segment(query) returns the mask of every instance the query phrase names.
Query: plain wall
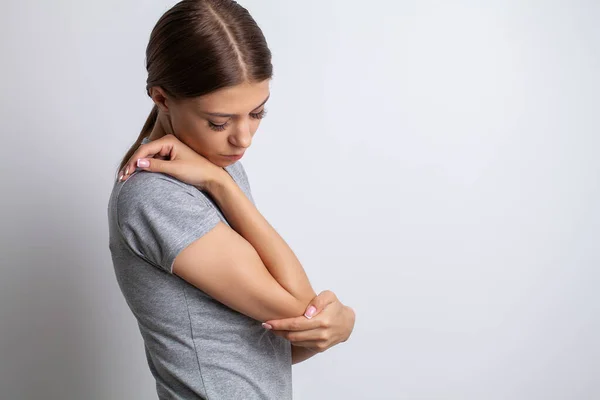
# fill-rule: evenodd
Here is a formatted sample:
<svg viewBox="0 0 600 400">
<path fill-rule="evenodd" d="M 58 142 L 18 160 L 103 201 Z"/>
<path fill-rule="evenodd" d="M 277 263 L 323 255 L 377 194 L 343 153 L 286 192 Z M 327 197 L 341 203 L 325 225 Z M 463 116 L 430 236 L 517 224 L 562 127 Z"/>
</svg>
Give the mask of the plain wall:
<svg viewBox="0 0 600 400">
<path fill-rule="evenodd" d="M 272 50 L 275 73 L 267 115 L 243 161 L 259 209 L 296 252 L 317 291 L 331 289 L 358 313 L 351 339 L 293 368 L 295 399 L 315 399 L 572 400 L 600 398 L 600 271 L 600 123 L 598 115 L 600 84 L 600 5 L 592 1 L 254 1 L 242 1 L 260 25 Z M 151 399 L 157 397 L 137 325 L 117 286 L 108 247 L 107 204 L 118 162 L 138 135 L 152 104 L 145 91 L 145 48 L 154 22 L 175 2 L 134 0 L 72 1 L 4 1 L 0 18 L 0 114 L 3 132 L 0 309 L 0 397 L 8 399 Z"/>
</svg>

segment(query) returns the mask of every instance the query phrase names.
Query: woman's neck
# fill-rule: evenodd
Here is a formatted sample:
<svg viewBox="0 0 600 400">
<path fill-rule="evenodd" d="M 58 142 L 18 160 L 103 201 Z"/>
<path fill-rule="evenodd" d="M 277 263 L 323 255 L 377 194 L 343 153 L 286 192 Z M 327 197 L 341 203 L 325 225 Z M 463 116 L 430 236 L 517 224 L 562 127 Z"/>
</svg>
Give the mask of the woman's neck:
<svg viewBox="0 0 600 400">
<path fill-rule="evenodd" d="M 155 140 L 160 138 L 168 134 L 172 134 L 173 132 L 172 127 L 168 119 L 163 113 L 159 113 L 156 121 L 149 136 L 148 137 L 150 141 Z"/>
</svg>

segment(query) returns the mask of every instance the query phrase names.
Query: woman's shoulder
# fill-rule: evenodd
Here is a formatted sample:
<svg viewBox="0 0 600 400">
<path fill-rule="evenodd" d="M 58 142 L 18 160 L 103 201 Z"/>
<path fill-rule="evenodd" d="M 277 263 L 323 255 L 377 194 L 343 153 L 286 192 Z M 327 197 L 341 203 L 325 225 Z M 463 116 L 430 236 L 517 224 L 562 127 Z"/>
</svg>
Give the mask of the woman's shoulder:
<svg viewBox="0 0 600 400">
<path fill-rule="evenodd" d="M 237 162 L 226 167 L 225 168 L 234 179 L 240 184 L 249 186 L 248 176 L 242 162 L 238 160 Z"/>
<path fill-rule="evenodd" d="M 139 170 L 134 172 L 123 182 L 117 182 L 116 187 L 119 192 L 119 196 L 125 195 L 138 196 L 151 196 L 164 190 L 179 191 L 190 191 L 195 187 L 179 180 L 174 177 L 164 173 Z"/>
<path fill-rule="evenodd" d="M 163 208 L 168 204 L 172 206 L 179 204 L 184 208 L 187 202 L 201 201 L 208 204 L 209 202 L 206 194 L 196 188 L 169 175 L 163 173 L 140 170 L 133 173 L 123 182 L 116 182 L 113 191 L 112 202 L 120 215 L 128 210 L 142 206 L 146 207 Z"/>
<path fill-rule="evenodd" d="M 126 181 L 116 184 L 111 200 L 111 210 L 115 219 L 120 225 L 124 223 L 136 224 L 138 220 L 153 219 L 151 220 L 167 219 L 171 223 L 193 213 L 202 214 L 213 216 L 215 208 L 206 194 L 195 187 L 166 174 L 140 170 L 133 173 Z"/>
</svg>

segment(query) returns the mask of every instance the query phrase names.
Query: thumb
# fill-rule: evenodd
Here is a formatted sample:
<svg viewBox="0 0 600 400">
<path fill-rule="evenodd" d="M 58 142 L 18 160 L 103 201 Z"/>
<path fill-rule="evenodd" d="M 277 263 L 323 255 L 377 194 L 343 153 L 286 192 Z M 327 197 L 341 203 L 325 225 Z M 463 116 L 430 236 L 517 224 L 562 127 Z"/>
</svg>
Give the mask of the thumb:
<svg viewBox="0 0 600 400">
<path fill-rule="evenodd" d="M 304 315 L 306 318 L 310 319 L 315 316 L 325 308 L 329 304 L 333 302 L 337 299 L 334 293 L 328 290 L 325 290 L 319 294 L 319 295 L 312 299 L 308 306 Z"/>
<path fill-rule="evenodd" d="M 171 166 L 168 160 L 164 160 L 155 158 L 142 158 L 137 160 L 137 167 L 143 170 L 153 172 L 159 172 L 168 173 Z"/>
</svg>

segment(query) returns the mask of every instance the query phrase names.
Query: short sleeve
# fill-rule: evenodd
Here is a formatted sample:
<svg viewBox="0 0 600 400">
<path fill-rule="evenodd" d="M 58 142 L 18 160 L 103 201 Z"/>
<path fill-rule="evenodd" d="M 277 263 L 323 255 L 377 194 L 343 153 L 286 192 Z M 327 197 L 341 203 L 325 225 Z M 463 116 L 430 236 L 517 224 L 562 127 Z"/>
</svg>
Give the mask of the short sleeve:
<svg viewBox="0 0 600 400">
<path fill-rule="evenodd" d="M 191 188 L 165 174 L 146 171 L 138 171 L 128 178 L 123 184 L 117 200 L 117 217 L 122 236 L 127 245 L 139 256 L 172 275 L 174 261 L 177 255 L 190 244 L 210 231 L 220 220 L 215 208 L 206 198 L 204 194 L 193 187 Z"/>
</svg>

